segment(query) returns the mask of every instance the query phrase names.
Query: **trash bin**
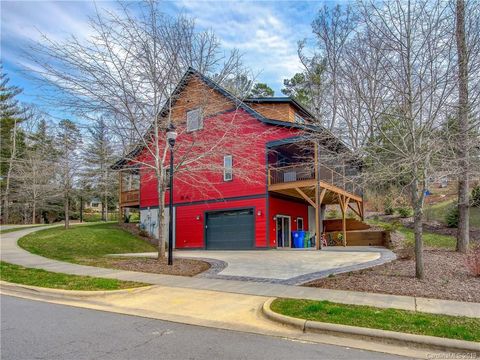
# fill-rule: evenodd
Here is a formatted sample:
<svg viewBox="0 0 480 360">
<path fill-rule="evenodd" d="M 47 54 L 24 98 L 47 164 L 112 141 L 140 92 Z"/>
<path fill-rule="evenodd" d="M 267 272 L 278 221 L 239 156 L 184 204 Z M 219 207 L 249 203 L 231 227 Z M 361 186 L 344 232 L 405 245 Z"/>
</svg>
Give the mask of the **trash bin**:
<svg viewBox="0 0 480 360">
<path fill-rule="evenodd" d="M 302 248 L 304 247 L 305 231 L 293 231 L 293 240 L 294 248 Z"/>
</svg>

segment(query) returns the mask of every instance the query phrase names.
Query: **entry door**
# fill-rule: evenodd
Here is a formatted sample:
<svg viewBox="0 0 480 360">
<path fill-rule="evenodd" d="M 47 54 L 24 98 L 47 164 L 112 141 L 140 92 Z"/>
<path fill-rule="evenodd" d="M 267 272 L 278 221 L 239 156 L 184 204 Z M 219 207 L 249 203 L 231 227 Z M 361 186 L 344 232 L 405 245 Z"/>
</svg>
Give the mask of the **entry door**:
<svg viewBox="0 0 480 360">
<path fill-rule="evenodd" d="M 277 247 L 283 248 L 287 248 L 291 247 L 291 219 L 289 216 L 277 215 L 276 218 L 277 243 Z"/>
</svg>

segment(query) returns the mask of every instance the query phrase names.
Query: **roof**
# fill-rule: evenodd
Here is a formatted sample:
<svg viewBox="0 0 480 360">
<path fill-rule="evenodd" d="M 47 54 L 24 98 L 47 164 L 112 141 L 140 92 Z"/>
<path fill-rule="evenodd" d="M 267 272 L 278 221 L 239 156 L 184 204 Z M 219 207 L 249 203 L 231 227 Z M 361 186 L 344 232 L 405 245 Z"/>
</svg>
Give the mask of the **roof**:
<svg viewBox="0 0 480 360">
<path fill-rule="evenodd" d="M 294 106 L 295 108 L 309 117 L 315 120 L 315 116 L 303 105 L 291 97 L 251 97 L 253 98 L 248 98 L 244 100 L 244 102 L 249 103 L 287 103 Z"/>
<path fill-rule="evenodd" d="M 185 87 L 192 76 L 196 76 L 208 86 L 232 101 L 239 108 L 243 110 L 256 119 L 266 124 L 306 130 L 308 131 L 323 132 L 335 139 L 343 146 L 348 147 L 328 130 L 322 126 L 309 124 L 301 124 L 271 119 L 265 117 L 246 104 L 249 103 L 278 103 L 282 102 L 291 104 L 309 116 L 315 118 L 308 110 L 294 99 L 290 97 L 278 97 L 250 98 L 243 101 L 235 96 L 213 80 L 191 67 L 189 67 L 179 82 L 166 102 L 160 113 L 161 116 L 168 114 L 168 109 L 175 104 L 178 95 Z M 138 145 L 124 157 L 111 166 L 112 169 L 117 170 L 122 168 L 133 158 L 140 154 L 144 146 Z"/>
</svg>

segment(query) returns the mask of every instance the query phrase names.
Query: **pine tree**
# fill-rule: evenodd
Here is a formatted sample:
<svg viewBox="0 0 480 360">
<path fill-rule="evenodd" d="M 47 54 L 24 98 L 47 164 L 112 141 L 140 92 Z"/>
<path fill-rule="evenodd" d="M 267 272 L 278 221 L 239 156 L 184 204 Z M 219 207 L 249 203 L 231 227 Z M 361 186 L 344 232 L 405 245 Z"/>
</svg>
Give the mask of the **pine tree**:
<svg viewBox="0 0 480 360">
<path fill-rule="evenodd" d="M 11 185 L 11 176 L 15 160 L 18 155 L 18 151 L 23 142 L 23 134 L 18 125 L 24 120 L 24 111 L 19 105 L 17 97 L 23 90 L 19 88 L 8 84 L 10 80 L 0 66 L 0 140 L 1 144 L 0 155 L 0 187 L 2 191 L 2 221 L 7 224 L 9 220 L 10 197 Z"/>
<path fill-rule="evenodd" d="M 93 190 L 93 193 L 101 199 L 102 207 L 102 220 L 107 222 L 108 216 L 108 204 L 116 192 L 117 183 L 113 171 L 109 168 L 115 159 L 114 148 L 110 138 L 110 134 L 104 119 L 101 117 L 96 120 L 95 125 L 88 130 L 89 134 L 89 141 L 83 153 L 83 157 L 85 166 L 85 170 L 83 174 L 84 180 L 84 186 Z"/>
<path fill-rule="evenodd" d="M 265 83 L 255 83 L 250 93 L 249 97 L 273 97 L 274 95 L 274 90 Z"/>
<path fill-rule="evenodd" d="M 59 160 L 58 160 L 60 180 L 64 201 L 65 223 L 65 228 L 69 228 L 69 214 L 70 200 L 73 190 L 74 181 L 77 175 L 79 165 L 78 148 L 81 143 L 81 135 L 79 130 L 75 124 L 70 120 L 63 120 L 59 122 L 59 127 L 56 139 L 57 151 L 59 155 Z"/>
</svg>

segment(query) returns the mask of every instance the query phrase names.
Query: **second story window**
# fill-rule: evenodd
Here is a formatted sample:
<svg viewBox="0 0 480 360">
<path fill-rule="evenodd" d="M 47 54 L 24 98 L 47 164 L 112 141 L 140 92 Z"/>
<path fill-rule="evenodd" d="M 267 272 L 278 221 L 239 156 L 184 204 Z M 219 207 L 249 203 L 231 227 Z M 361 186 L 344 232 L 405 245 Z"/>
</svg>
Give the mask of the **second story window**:
<svg viewBox="0 0 480 360">
<path fill-rule="evenodd" d="M 203 128 L 203 121 L 201 108 L 198 108 L 193 110 L 187 111 L 187 131 L 195 131 Z"/>
<path fill-rule="evenodd" d="M 233 179 L 233 159 L 232 155 L 225 155 L 224 158 L 224 181 L 232 181 Z"/>
</svg>

